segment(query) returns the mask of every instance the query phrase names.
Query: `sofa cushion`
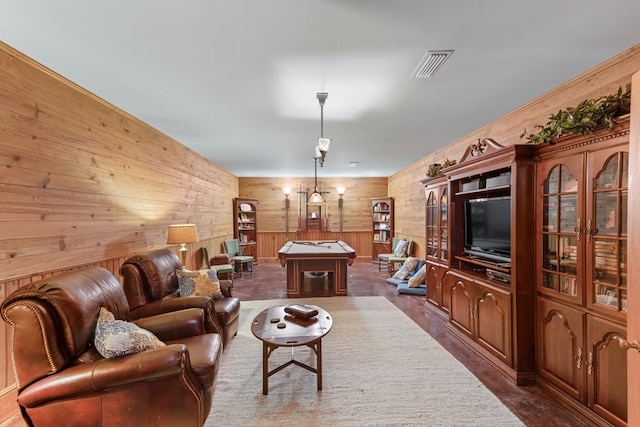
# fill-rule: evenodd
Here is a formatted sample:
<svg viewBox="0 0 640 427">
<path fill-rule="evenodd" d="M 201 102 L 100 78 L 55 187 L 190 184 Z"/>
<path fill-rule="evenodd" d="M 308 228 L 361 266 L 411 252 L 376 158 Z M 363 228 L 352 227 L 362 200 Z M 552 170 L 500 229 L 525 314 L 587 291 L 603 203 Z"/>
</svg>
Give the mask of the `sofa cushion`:
<svg viewBox="0 0 640 427">
<path fill-rule="evenodd" d="M 386 282 L 397 286 L 401 283 L 406 283 L 407 281 L 407 280 L 392 278 L 394 277 L 390 277 L 386 279 Z"/>
<path fill-rule="evenodd" d="M 407 248 L 408 250 L 409 241 L 407 240 L 400 240 L 394 250 L 394 255 L 398 257 L 406 257 L 407 255 Z"/>
<path fill-rule="evenodd" d="M 215 299 L 219 299 L 223 298 L 219 281 L 215 269 L 197 270 L 194 271 L 182 269 L 176 270 L 181 297 L 196 296 L 209 296 Z"/>
<path fill-rule="evenodd" d="M 408 281 L 408 287 L 409 287 L 413 288 L 425 283 L 426 275 L 426 264 L 423 264 L 414 275 L 411 276 Z"/>
<path fill-rule="evenodd" d="M 426 295 L 426 286 L 423 284 L 416 287 L 410 287 L 408 286 L 408 282 L 404 281 L 399 284 L 398 283 L 397 292 L 402 294 L 419 295 Z"/>
<path fill-rule="evenodd" d="M 132 323 L 121 320 L 116 320 L 113 314 L 102 306 L 99 313 L 95 329 L 94 345 L 96 349 L 103 357 L 108 358 L 126 355 L 146 350 L 166 346 L 154 334 Z"/>
<path fill-rule="evenodd" d="M 394 274 L 393 278 L 400 279 L 407 279 L 414 270 L 420 259 L 416 257 L 408 257 L 403 263 L 400 269 Z"/>
<path fill-rule="evenodd" d="M 417 263 L 414 269 L 407 278 L 408 279 L 409 279 L 417 273 L 419 272 L 422 267 L 426 265 L 426 260 L 422 258 L 420 258 Z"/>
</svg>

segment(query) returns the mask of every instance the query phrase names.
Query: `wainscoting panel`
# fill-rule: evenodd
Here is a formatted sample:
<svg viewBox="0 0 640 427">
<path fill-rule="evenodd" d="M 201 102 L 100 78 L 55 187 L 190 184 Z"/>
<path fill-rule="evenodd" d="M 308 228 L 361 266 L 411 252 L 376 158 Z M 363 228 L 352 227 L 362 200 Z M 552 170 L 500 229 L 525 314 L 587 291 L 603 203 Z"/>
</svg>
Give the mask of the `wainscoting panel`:
<svg viewBox="0 0 640 427">
<path fill-rule="evenodd" d="M 273 232 L 268 232 L 258 233 L 258 256 L 259 262 L 274 263 L 278 263 L 278 252 L 287 241 L 292 240 L 343 240 L 356 251 L 356 262 L 370 261 L 372 254 L 372 235 L 371 231 L 333 232 L 297 232 L 293 233 Z"/>
</svg>

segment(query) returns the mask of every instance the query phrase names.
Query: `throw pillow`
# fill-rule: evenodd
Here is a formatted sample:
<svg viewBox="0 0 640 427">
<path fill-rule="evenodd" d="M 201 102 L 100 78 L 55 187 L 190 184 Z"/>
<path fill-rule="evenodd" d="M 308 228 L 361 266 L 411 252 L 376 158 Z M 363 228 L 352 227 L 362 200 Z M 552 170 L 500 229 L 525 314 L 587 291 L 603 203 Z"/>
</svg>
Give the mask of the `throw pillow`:
<svg viewBox="0 0 640 427">
<path fill-rule="evenodd" d="M 221 291 L 220 284 L 215 270 L 212 269 L 192 271 L 183 269 L 176 270 L 181 298 L 182 297 L 195 296 L 209 296 L 215 299 L 222 299 L 223 295 Z"/>
<path fill-rule="evenodd" d="M 127 321 L 120 320 L 116 320 L 113 314 L 101 306 L 95 330 L 94 343 L 97 351 L 105 358 L 110 358 L 134 353 L 146 350 L 166 346 L 153 333 Z"/>
<path fill-rule="evenodd" d="M 399 241 L 394 251 L 394 255 L 398 257 L 403 257 L 407 256 L 407 251 L 409 243 L 409 241 L 404 239 L 400 241 Z"/>
<path fill-rule="evenodd" d="M 408 287 L 417 287 L 425 283 L 426 275 L 426 265 L 424 265 L 409 279 L 408 283 Z"/>
<path fill-rule="evenodd" d="M 414 269 L 420 259 L 417 257 L 408 257 L 404 262 L 400 269 L 395 273 L 393 277 L 401 280 L 405 280 Z"/>
</svg>

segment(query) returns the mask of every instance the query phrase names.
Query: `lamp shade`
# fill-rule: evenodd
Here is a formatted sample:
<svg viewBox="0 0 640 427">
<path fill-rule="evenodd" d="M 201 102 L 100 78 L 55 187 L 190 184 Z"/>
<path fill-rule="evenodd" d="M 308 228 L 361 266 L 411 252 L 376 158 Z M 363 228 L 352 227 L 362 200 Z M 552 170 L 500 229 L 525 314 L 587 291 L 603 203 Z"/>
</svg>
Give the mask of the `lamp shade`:
<svg viewBox="0 0 640 427">
<path fill-rule="evenodd" d="M 320 151 L 323 152 L 327 152 L 329 149 L 330 144 L 332 139 L 320 137 L 319 139 L 318 137 L 318 146 Z"/>
<path fill-rule="evenodd" d="M 307 202 L 308 205 L 321 205 L 325 204 L 325 201 L 321 194 L 316 190 L 314 190 L 314 191 Z"/>
<path fill-rule="evenodd" d="M 167 238 L 167 244 L 176 244 L 191 243 L 198 242 L 197 228 L 195 224 L 179 224 L 175 225 L 170 225 Z"/>
</svg>

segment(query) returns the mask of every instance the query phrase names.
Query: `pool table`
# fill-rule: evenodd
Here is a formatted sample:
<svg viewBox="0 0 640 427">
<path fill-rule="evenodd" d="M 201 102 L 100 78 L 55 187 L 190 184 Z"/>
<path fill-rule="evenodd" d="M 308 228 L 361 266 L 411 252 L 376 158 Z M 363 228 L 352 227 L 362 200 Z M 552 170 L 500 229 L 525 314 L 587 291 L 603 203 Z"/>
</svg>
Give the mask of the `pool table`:
<svg viewBox="0 0 640 427">
<path fill-rule="evenodd" d="M 332 283 L 331 296 L 347 296 L 347 265 L 351 265 L 356 257 L 355 250 L 341 240 L 323 240 L 321 241 L 289 241 L 280 249 L 278 254 L 281 265 L 287 268 L 287 297 L 303 297 L 303 284 L 305 272 L 313 273 L 322 272 L 328 273 Z"/>
</svg>

